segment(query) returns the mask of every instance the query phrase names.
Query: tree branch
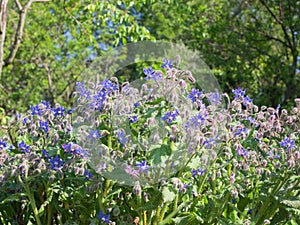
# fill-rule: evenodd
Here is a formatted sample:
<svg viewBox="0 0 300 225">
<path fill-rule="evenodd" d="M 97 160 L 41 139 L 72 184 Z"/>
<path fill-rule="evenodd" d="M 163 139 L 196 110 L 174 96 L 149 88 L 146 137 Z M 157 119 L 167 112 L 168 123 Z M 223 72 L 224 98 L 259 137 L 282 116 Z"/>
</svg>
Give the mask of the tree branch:
<svg viewBox="0 0 300 225">
<path fill-rule="evenodd" d="M 260 0 L 260 1 L 270 14 L 281 27 L 284 33 L 284 36 L 288 43 L 288 46 L 291 50 L 293 47 L 291 41 L 286 29 L 282 20 L 278 19 L 278 18 L 273 12 L 270 8 L 264 1 L 265 0 Z M 280 3 L 279 9 L 280 11 L 279 12 L 282 17 L 283 17 L 282 5 Z"/>
<path fill-rule="evenodd" d="M 20 0 L 16 0 L 16 1 L 17 6 L 19 10 L 20 12 L 23 8 L 20 2 L 18 1 Z"/>
<path fill-rule="evenodd" d="M 6 59 L 5 58 L 3 66 L 6 66 L 12 63 L 15 57 L 19 47 L 22 40 L 24 27 L 27 13 L 32 3 L 37 2 L 47 2 L 50 0 L 29 0 L 25 6 L 24 9 L 22 6 L 19 1 L 20 0 L 16 0 L 16 3 L 19 10 L 19 19 L 17 29 L 15 35 L 13 44 L 10 52 Z"/>
<path fill-rule="evenodd" d="M 66 0 L 64 0 L 63 8 L 66 13 L 75 21 L 80 28 L 80 29 L 84 35 L 86 32 L 81 23 L 80 24 L 80 20 L 79 22 L 76 17 L 71 14 L 71 12 L 69 12 L 69 11 L 66 7 L 65 2 L 66 4 Z"/>
<path fill-rule="evenodd" d="M 4 47 L 6 33 L 7 15 L 7 10 L 8 0 L 3 0 L 1 1 L 0 16 L 1 23 L 0 26 L 1 26 L 0 29 L 0 79 L 1 81 L 1 77 L 3 65 Z"/>
</svg>

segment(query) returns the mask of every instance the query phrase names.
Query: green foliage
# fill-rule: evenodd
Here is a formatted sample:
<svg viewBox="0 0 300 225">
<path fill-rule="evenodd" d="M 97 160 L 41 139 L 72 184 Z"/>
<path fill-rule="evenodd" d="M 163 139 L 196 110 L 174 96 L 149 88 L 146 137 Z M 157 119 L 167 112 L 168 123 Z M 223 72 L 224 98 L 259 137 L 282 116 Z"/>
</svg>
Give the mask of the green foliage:
<svg viewBox="0 0 300 225">
<path fill-rule="evenodd" d="M 259 0 L 241 1 L 225 1 L 221 0 L 205 1 L 201 0 L 181 1 L 168 1 L 164 0 L 145 5 L 142 10 L 142 24 L 148 28 L 153 36 L 159 39 L 165 39 L 174 42 L 183 42 L 191 48 L 199 50 L 203 55 L 204 59 L 217 77 L 224 91 L 228 93 L 239 86 L 247 87 L 247 91 L 253 96 L 256 96 L 255 100 L 258 105 L 268 105 L 287 104 L 291 105 L 293 100 L 297 97 L 300 91 L 299 54 L 299 29 L 300 25 L 299 14 L 299 1 L 281 1 L 277 0 L 271 1 Z"/>
<path fill-rule="evenodd" d="M 104 1 L 82 0 L 60 1 L 56 0 L 48 2 L 34 2 L 29 9 L 27 13 L 21 44 L 12 63 L 4 67 L 1 76 L 0 105 L 9 115 L 13 111 L 23 112 L 29 105 L 36 104 L 40 99 L 44 99 L 53 103 L 59 102 L 69 106 L 72 104 L 72 95 L 75 83 L 85 71 L 93 58 L 102 54 L 106 49 L 130 42 L 150 39 L 150 34 L 148 30 L 138 24 L 137 19 L 133 14 L 131 9 L 135 7 L 139 8 L 143 2 L 126 1 L 123 5 L 121 1 Z M 15 2 L 10 0 L 7 26 L 6 39 L 4 49 L 4 58 L 9 54 L 16 34 L 16 29 L 19 19 L 18 10 Z M 30 0 L 20 2 L 24 6 Z"/>
</svg>

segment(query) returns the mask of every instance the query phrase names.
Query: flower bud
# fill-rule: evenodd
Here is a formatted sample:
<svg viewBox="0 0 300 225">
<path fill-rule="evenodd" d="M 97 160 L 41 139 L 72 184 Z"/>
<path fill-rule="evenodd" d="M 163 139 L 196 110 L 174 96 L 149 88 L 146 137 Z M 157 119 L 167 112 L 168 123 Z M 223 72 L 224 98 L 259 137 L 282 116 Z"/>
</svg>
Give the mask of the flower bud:
<svg viewBox="0 0 300 225">
<path fill-rule="evenodd" d="M 246 187 L 250 186 L 249 185 L 249 181 L 248 180 L 244 180 L 246 181 L 244 182 Z"/>
<path fill-rule="evenodd" d="M 231 196 L 232 194 L 233 198 L 237 198 L 238 196 L 238 192 L 236 190 L 232 189 L 231 192 Z"/>
<path fill-rule="evenodd" d="M 261 111 L 263 111 L 267 109 L 267 106 L 261 106 Z"/>
<path fill-rule="evenodd" d="M 142 191 L 141 188 L 139 181 L 136 181 L 133 188 L 133 193 L 137 195 L 138 196 L 140 196 Z"/>
<path fill-rule="evenodd" d="M 58 133 L 55 133 L 53 136 L 52 142 L 55 143 L 57 143 L 59 139 L 59 137 Z"/>
<path fill-rule="evenodd" d="M 297 114 L 298 110 L 298 108 L 294 107 L 291 112 L 291 114 Z"/>
<path fill-rule="evenodd" d="M 55 175 L 52 173 L 49 178 L 50 183 L 52 183 L 55 179 Z"/>
<path fill-rule="evenodd" d="M 295 161 L 293 157 L 291 157 L 288 161 L 287 163 L 289 168 L 294 168 L 296 164 L 295 165 Z"/>
<path fill-rule="evenodd" d="M 182 90 L 186 88 L 187 84 L 186 83 L 183 79 L 180 79 L 179 82 L 179 84 Z"/>
<path fill-rule="evenodd" d="M 235 175 L 232 173 L 230 177 L 230 184 L 232 185 L 235 181 Z"/>
<path fill-rule="evenodd" d="M 295 151 L 294 154 L 295 160 L 299 160 L 300 159 L 300 155 L 299 151 Z"/>
<path fill-rule="evenodd" d="M 193 84 L 196 83 L 196 80 L 190 71 L 186 71 L 187 75 L 187 79 Z"/>
<path fill-rule="evenodd" d="M 295 101 L 297 108 L 300 109 L 300 98 L 296 98 Z"/>
<path fill-rule="evenodd" d="M 267 161 L 264 159 L 263 161 L 262 159 L 262 163 L 265 168 L 267 164 Z"/>
</svg>

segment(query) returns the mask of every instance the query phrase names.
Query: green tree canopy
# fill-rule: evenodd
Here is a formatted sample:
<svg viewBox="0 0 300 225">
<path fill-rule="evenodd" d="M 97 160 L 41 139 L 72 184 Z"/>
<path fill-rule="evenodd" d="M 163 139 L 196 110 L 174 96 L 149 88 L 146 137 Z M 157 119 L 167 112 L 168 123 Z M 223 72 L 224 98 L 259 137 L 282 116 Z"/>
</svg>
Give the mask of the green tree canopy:
<svg viewBox="0 0 300 225">
<path fill-rule="evenodd" d="M 224 91 L 230 92 L 234 88 L 240 86 L 247 89 L 259 105 L 265 104 L 272 105 L 291 103 L 295 97 L 299 97 L 300 83 L 299 62 L 300 2 L 291 0 L 284 1 L 280 0 L 250 0 L 246 1 L 226 0 L 214 0 L 210 1 L 198 0 L 190 1 L 160 1 L 143 8 L 143 23 L 157 39 L 167 39 L 173 41 L 182 41 L 190 47 L 201 51 L 205 60 L 217 76 Z"/>
</svg>

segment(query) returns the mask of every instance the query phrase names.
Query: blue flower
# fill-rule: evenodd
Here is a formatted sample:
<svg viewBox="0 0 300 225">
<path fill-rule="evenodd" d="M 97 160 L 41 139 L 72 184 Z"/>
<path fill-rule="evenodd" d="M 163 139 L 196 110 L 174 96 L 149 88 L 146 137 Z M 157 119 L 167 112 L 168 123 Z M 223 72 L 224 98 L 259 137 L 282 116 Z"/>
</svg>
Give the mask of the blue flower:
<svg viewBox="0 0 300 225">
<path fill-rule="evenodd" d="M 278 113 L 281 107 L 281 105 L 279 103 L 278 106 L 276 108 L 277 113 Z"/>
<path fill-rule="evenodd" d="M 140 105 L 139 102 L 135 102 L 137 103 L 134 103 L 134 108 L 136 108 Z"/>
<path fill-rule="evenodd" d="M 99 91 L 94 95 L 93 94 L 93 99 L 92 106 L 97 110 L 101 110 L 103 106 L 103 104 L 106 99 L 107 93 L 105 89 L 103 89 Z"/>
<path fill-rule="evenodd" d="M 136 166 L 138 167 L 138 172 L 141 173 L 145 173 L 147 176 L 148 172 L 148 171 L 151 167 L 152 166 L 148 166 L 145 160 L 141 162 L 136 162 Z"/>
<path fill-rule="evenodd" d="M 49 128 L 48 121 L 42 122 L 44 121 L 39 121 L 40 129 L 44 130 L 47 135 L 48 133 Z"/>
<path fill-rule="evenodd" d="M 27 120 L 27 118 L 23 118 L 22 123 L 24 126 L 26 124 Z"/>
<path fill-rule="evenodd" d="M 118 90 L 118 86 L 114 83 L 111 81 L 107 79 L 105 79 L 105 80 L 101 82 L 101 84 L 103 87 L 104 88 L 108 91 L 108 95 L 109 94 Z"/>
<path fill-rule="evenodd" d="M 138 170 L 135 170 L 132 166 L 128 165 L 125 169 L 125 172 L 131 176 L 135 178 L 139 178 L 139 174 Z"/>
<path fill-rule="evenodd" d="M 214 138 L 210 138 L 206 140 L 202 143 L 204 144 L 207 149 L 208 147 L 208 149 L 212 147 L 212 145 L 216 144 L 216 142 Z"/>
<path fill-rule="evenodd" d="M 246 98 L 245 96 L 243 100 L 243 105 L 246 106 L 248 105 L 246 104 L 251 104 L 253 102 L 253 98 L 252 100 L 247 94 Z"/>
<path fill-rule="evenodd" d="M 161 67 L 162 68 L 172 69 L 173 65 L 172 64 L 172 60 L 169 60 L 168 62 L 168 60 L 164 58 L 162 61 L 163 63 Z"/>
<path fill-rule="evenodd" d="M 175 122 L 176 118 L 179 114 L 178 110 L 172 110 L 174 111 L 169 111 L 165 113 L 163 117 L 162 116 L 161 120 L 165 121 L 169 124 L 171 124 L 174 120 Z"/>
<path fill-rule="evenodd" d="M 247 117 L 247 119 L 250 123 L 250 124 L 258 126 L 258 124 L 255 119 L 251 117 Z"/>
<path fill-rule="evenodd" d="M 222 95 L 217 92 L 211 92 L 209 95 L 209 101 L 212 103 L 210 104 L 218 105 L 216 104 L 221 104 Z"/>
<path fill-rule="evenodd" d="M 190 127 L 194 127 L 192 128 L 197 129 L 202 123 L 202 126 L 205 122 L 205 120 L 207 116 L 207 112 L 206 111 L 204 115 L 200 114 L 202 113 L 200 111 L 196 116 L 192 117 L 188 123 L 187 122 L 185 126 L 186 128 Z"/>
<path fill-rule="evenodd" d="M 72 108 L 66 111 L 68 115 L 69 114 L 73 114 L 72 113 L 74 110 L 74 108 Z"/>
<path fill-rule="evenodd" d="M 56 108 L 53 108 L 54 115 L 55 117 L 60 116 L 64 116 L 65 109 L 61 106 L 60 106 Z"/>
<path fill-rule="evenodd" d="M 234 99 L 238 99 L 244 97 L 245 93 L 245 90 L 242 90 L 239 86 L 238 89 L 234 89 L 232 92 L 234 93 Z"/>
<path fill-rule="evenodd" d="M 92 139 L 94 139 L 94 141 L 97 141 L 95 140 L 101 138 L 101 136 L 98 130 L 90 130 L 89 132 L 89 136 L 88 134 L 87 138 Z"/>
<path fill-rule="evenodd" d="M 52 170 L 58 170 L 62 169 L 62 166 L 64 161 L 61 159 L 59 155 L 57 155 L 53 158 L 51 158 L 49 159 L 50 167 Z"/>
<path fill-rule="evenodd" d="M 62 149 L 63 147 L 64 151 L 72 155 L 79 156 L 82 158 L 88 158 L 88 151 L 83 149 L 82 147 L 77 144 L 76 144 L 72 142 L 68 143 L 70 144 L 62 144 Z"/>
<path fill-rule="evenodd" d="M 192 169 L 191 172 L 193 177 L 199 176 L 203 176 L 205 174 L 206 170 L 201 168 L 200 168 L 196 170 L 194 169 Z"/>
<path fill-rule="evenodd" d="M 49 156 L 48 152 L 44 149 L 43 151 L 42 149 L 42 156 L 43 154 L 45 158 L 49 158 Z"/>
<path fill-rule="evenodd" d="M 248 132 L 248 129 L 246 128 L 238 128 L 234 134 L 236 136 L 243 134 Z"/>
<path fill-rule="evenodd" d="M 22 152 L 29 153 L 30 152 L 29 149 L 30 146 L 25 144 L 24 140 L 22 140 L 18 145 L 18 146 L 21 150 Z"/>
<path fill-rule="evenodd" d="M 190 183 L 189 184 L 185 184 L 181 187 L 178 188 L 178 192 L 182 192 L 185 193 L 187 188 L 193 185 Z"/>
<path fill-rule="evenodd" d="M 295 141 L 290 139 L 287 137 L 285 137 L 284 140 L 279 143 L 280 145 L 281 146 L 286 147 L 286 152 L 287 152 L 294 148 L 295 146 Z"/>
<path fill-rule="evenodd" d="M 48 109 L 51 109 L 50 103 L 43 100 L 41 100 L 41 104 L 45 106 L 47 110 Z"/>
<path fill-rule="evenodd" d="M 133 116 L 129 116 L 129 120 L 131 124 L 135 124 L 133 123 L 137 122 L 138 118 L 139 117 L 135 115 Z"/>
<path fill-rule="evenodd" d="M 242 149 L 236 149 L 238 157 L 239 156 L 241 156 L 245 158 L 247 155 L 247 153 L 245 149 L 241 148 Z"/>
<path fill-rule="evenodd" d="M 101 222 L 104 223 L 110 223 L 112 222 L 108 219 L 110 219 L 110 215 L 108 214 L 104 214 L 100 209 L 100 212 L 98 216 L 98 220 L 99 218 Z"/>
<path fill-rule="evenodd" d="M 86 169 L 84 173 L 84 175 L 88 180 L 92 178 L 93 176 L 93 174 L 88 171 L 90 170 Z"/>
<path fill-rule="evenodd" d="M 192 100 L 193 103 L 198 99 L 200 98 L 203 93 L 203 92 L 198 90 L 194 88 L 193 88 L 190 93 L 189 93 L 187 97 Z"/>
<path fill-rule="evenodd" d="M 7 143 L 1 140 L 0 141 L 0 150 L 2 150 L 7 147 Z"/>
<path fill-rule="evenodd" d="M 31 113 L 32 115 L 36 115 L 40 116 L 42 112 L 42 111 L 43 110 L 39 109 L 39 105 L 35 105 L 37 106 L 30 106 Z"/>
<path fill-rule="evenodd" d="M 153 67 L 149 67 L 147 70 L 145 67 L 143 71 L 145 75 L 146 75 L 148 76 L 144 79 L 148 80 L 152 80 L 150 79 L 157 81 L 162 79 L 163 78 L 161 74 L 156 72 L 151 68 Z"/>
<path fill-rule="evenodd" d="M 90 98 L 90 91 L 88 91 L 85 87 L 85 86 L 84 82 L 76 82 L 76 93 L 77 91 L 80 95 L 81 96 L 86 98 Z"/>
<path fill-rule="evenodd" d="M 119 143 L 124 146 L 127 142 L 128 140 L 126 137 L 125 131 L 123 130 L 117 132 L 118 140 Z"/>
</svg>

